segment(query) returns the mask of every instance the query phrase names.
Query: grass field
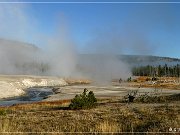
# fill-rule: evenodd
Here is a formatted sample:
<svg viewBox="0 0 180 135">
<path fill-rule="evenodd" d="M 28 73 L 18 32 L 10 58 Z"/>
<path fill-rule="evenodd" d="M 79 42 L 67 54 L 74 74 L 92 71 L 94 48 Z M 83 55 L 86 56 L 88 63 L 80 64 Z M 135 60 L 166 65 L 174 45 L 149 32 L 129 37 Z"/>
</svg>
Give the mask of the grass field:
<svg viewBox="0 0 180 135">
<path fill-rule="evenodd" d="M 100 134 L 104 133 L 108 134 L 129 134 L 127 133 L 139 134 L 141 131 L 143 135 L 144 134 L 151 133 L 156 134 L 162 132 L 162 134 L 171 133 L 176 134 L 180 134 L 180 95 L 178 91 L 179 83 L 173 83 L 175 78 L 164 78 L 167 80 L 160 79 L 160 83 L 155 86 L 160 89 L 163 86 L 168 89 L 162 92 L 167 92 L 172 91 L 172 93 L 168 94 L 160 92 L 159 94 L 152 92 L 151 91 L 149 95 L 147 91 L 151 89 L 141 89 L 144 87 L 153 87 L 152 91 L 154 91 L 155 85 L 151 85 L 151 81 L 147 82 L 147 77 L 140 77 L 133 81 L 124 83 L 126 89 L 123 88 L 123 92 L 121 92 L 121 84 L 117 83 L 117 82 L 112 85 L 100 87 L 88 85 L 79 85 L 82 84 L 89 84 L 91 81 L 81 80 L 76 81 L 71 79 L 66 80 L 71 86 L 62 87 L 60 90 L 61 92 L 55 95 L 58 97 L 62 94 L 71 94 L 75 91 L 74 95 L 80 92 L 82 92 L 85 87 L 95 92 L 95 96 L 99 99 L 95 108 L 83 110 L 71 110 L 67 107 L 71 102 L 71 100 L 67 100 L 45 101 L 28 104 L 19 104 L 7 107 L 0 107 L 0 133 L 17 134 L 17 133 L 26 134 L 68 134 L 70 133 L 83 134 L 87 133 L 92 134 Z M 135 98 L 134 103 L 128 103 L 123 97 L 122 93 L 126 93 L 133 88 L 141 87 L 138 92 L 141 92 L 141 94 Z M 168 87 L 171 83 L 173 90 Z M 99 98 L 103 96 L 106 98 Z"/>
<path fill-rule="evenodd" d="M 153 81 L 155 82 L 151 81 L 151 78 L 153 77 L 141 76 L 140 77 L 136 77 L 136 79 L 133 79 L 131 83 L 129 83 L 130 86 L 135 87 L 155 87 L 163 89 L 169 89 L 180 90 L 180 78 L 174 77 L 157 77 L 157 81 Z"/>
<path fill-rule="evenodd" d="M 162 102 L 152 102 L 145 103 L 137 101 L 133 103 L 125 103 L 121 100 L 108 99 L 98 100 L 98 103 L 96 107 L 91 109 L 85 110 L 69 110 L 67 106 L 70 102 L 70 100 L 57 101 L 51 102 L 44 102 L 29 104 L 22 105 L 17 105 L 9 107 L 0 107 L 0 132 L 24 132 L 24 134 L 28 132 L 52 132 L 56 132 L 60 133 L 65 134 L 69 132 L 128 132 L 169 132 L 169 129 L 180 128 L 180 96 L 177 95 L 174 101 L 172 96 L 166 97 L 165 96 L 166 100 L 162 100 Z M 174 133 L 180 132 L 179 130 Z"/>
</svg>

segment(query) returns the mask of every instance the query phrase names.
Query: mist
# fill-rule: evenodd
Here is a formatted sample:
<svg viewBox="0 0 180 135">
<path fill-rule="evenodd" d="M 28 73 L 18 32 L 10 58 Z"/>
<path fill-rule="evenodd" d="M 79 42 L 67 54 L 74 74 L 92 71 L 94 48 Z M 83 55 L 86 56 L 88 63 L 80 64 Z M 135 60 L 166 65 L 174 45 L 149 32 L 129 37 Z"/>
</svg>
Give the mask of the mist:
<svg viewBox="0 0 180 135">
<path fill-rule="evenodd" d="M 147 18 L 147 14 L 151 15 L 151 9 L 147 9 L 146 13 L 142 13 L 143 10 L 135 12 L 135 14 L 140 12 L 139 16 L 134 20 L 134 13 L 127 16 L 132 19 L 124 20 L 121 27 L 111 26 L 107 26 L 107 29 L 98 29 L 92 33 L 91 40 L 87 43 L 83 54 L 79 54 L 77 48 L 77 44 L 73 38 L 69 29 L 67 20 L 63 16 L 58 16 L 59 19 L 56 25 L 56 31 L 51 35 L 46 35 L 37 31 L 38 27 L 38 20 L 27 13 L 28 5 L 10 4 L 0 5 L 0 24 L 1 22 L 0 31 L 0 62 L 1 60 L 0 71 L 1 74 L 20 74 L 43 75 L 48 75 L 65 77 L 84 78 L 95 80 L 99 82 L 104 82 L 119 78 L 126 79 L 132 75 L 128 64 L 121 61 L 117 55 L 121 54 L 125 54 L 128 52 L 131 54 L 153 54 L 156 49 L 154 49 L 158 42 L 152 44 L 148 35 L 151 28 L 156 26 L 156 21 L 161 21 L 162 17 L 158 20 L 154 19 L 159 17 L 159 15 L 153 16 L 153 18 L 141 21 L 142 18 Z M 37 47 L 38 43 L 44 44 L 44 48 Z M 170 24 L 169 22 L 163 25 L 163 27 Z M 166 16 L 162 18 L 167 20 Z M 152 20 L 149 24 L 148 20 Z M 146 24 L 143 26 L 140 24 Z"/>
<path fill-rule="evenodd" d="M 0 18 L 1 22 L 0 31 L 0 62 L 1 60 L 0 73 L 3 74 L 19 74 L 42 75 L 48 75 L 66 77 L 86 78 L 100 82 L 108 81 L 114 78 L 125 77 L 130 74 L 129 70 L 128 70 L 126 65 L 117 59 L 112 54 L 110 55 L 99 56 L 93 54 L 86 59 L 82 59 L 83 55 L 78 54 L 77 46 L 72 37 L 69 30 L 67 21 L 63 16 L 59 16 L 59 21 L 56 25 L 56 30 L 53 35 L 49 36 L 43 34 L 36 31 L 37 27 L 37 21 L 34 17 L 30 19 L 29 15 L 26 10 L 28 8 L 27 5 L 15 5 L 8 5 L 4 6 L 0 5 Z M 39 40 L 44 40 L 39 42 L 44 43 L 45 48 L 39 48 L 31 43 L 27 43 L 34 40 L 34 41 L 38 39 L 39 36 Z M 99 52 L 95 52 L 96 54 L 101 53 Z M 95 58 L 90 58 L 93 56 Z"/>
<path fill-rule="evenodd" d="M 71 37 L 71 36 L 68 31 L 67 25 L 63 23 L 62 22 L 60 26 L 58 26 L 58 29 L 54 37 L 50 37 L 47 42 L 47 48 L 46 52 L 48 56 L 47 61 L 51 67 L 50 71 L 49 72 L 50 75 L 58 75 L 68 77 L 73 75 L 76 71 L 77 57 L 78 53 L 77 52 L 75 43 Z"/>
</svg>

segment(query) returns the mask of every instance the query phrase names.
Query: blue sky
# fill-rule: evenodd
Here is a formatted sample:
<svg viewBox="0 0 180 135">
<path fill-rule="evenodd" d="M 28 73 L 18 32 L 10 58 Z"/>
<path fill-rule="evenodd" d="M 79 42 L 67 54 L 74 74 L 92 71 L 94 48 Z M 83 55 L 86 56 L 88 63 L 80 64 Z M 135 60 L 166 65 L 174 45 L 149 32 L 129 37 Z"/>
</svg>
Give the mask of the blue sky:
<svg viewBox="0 0 180 135">
<path fill-rule="evenodd" d="M 73 3 L 69 4 L 57 3 L 46 3 L 36 4 L 30 3 L 26 4 L 25 11 L 28 15 L 29 21 L 32 17 L 36 25 L 36 33 L 42 33 L 46 36 L 52 36 L 56 34 L 57 29 L 64 27 L 64 22 L 77 48 L 80 53 L 104 53 L 127 54 L 153 55 L 173 57 L 180 58 L 180 37 L 180 3 L 162 4 L 164 3 L 155 3 L 151 4 L 147 3 L 139 3 L 141 4 L 133 3 L 111 3 L 107 4 L 103 3 L 93 3 L 89 4 L 85 3 Z M 44 46 L 42 42 L 37 40 L 31 41 L 43 49 Z"/>
</svg>

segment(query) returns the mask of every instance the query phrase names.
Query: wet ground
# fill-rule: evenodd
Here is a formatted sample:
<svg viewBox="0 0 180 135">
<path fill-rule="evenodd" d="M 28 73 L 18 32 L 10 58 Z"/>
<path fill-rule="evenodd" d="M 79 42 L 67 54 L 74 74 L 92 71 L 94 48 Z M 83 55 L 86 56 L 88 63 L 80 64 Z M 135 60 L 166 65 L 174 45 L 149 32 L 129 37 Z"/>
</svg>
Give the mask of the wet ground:
<svg viewBox="0 0 180 135">
<path fill-rule="evenodd" d="M 47 97 L 48 96 L 54 94 L 54 93 L 51 88 L 29 88 L 28 90 L 27 88 L 26 94 L 18 97 L 3 99 L 0 100 L 0 106 L 9 106 L 15 104 L 26 103 L 30 103 L 40 101 Z"/>
<path fill-rule="evenodd" d="M 118 98 L 122 98 L 128 94 L 129 92 L 133 91 L 137 91 L 138 96 L 139 95 L 147 93 L 153 95 L 169 95 L 176 94 L 180 93 L 180 90 L 174 90 L 155 88 L 144 88 L 130 87 L 126 85 L 75 85 L 73 86 L 68 86 L 60 87 L 60 88 L 56 90 L 55 94 L 48 96 L 48 98 L 43 100 L 49 101 L 58 100 L 60 100 L 71 99 L 75 97 L 75 95 L 82 93 L 84 90 L 84 88 L 88 89 L 89 91 L 93 91 L 96 97 L 99 98 L 113 98 L 117 97 Z"/>
<path fill-rule="evenodd" d="M 175 90 L 155 88 L 142 88 L 130 87 L 126 85 L 75 85 L 71 86 L 58 87 L 50 88 L 30 88 L 26 90 L 26 95 L 21 96 L 19 97 L 11 98 L 3 100 L 0 100 L 0 106 L 5 106 L 22 103 L 28 103 L 40 101 L 49 101 L 62 100 L 71 99 L 75 97 L 75 95 L 80 94 L 84 91 L 85 87 L 88 91 L 93 91 L 96 97 L 99 98 L 122 98 L 132 91 L 137 91 L 138 95 L 145 94 L 145 93 L 157 95 L 166 95 L 179 94 L 180 92 L 180 90 Z"/>
</svg>

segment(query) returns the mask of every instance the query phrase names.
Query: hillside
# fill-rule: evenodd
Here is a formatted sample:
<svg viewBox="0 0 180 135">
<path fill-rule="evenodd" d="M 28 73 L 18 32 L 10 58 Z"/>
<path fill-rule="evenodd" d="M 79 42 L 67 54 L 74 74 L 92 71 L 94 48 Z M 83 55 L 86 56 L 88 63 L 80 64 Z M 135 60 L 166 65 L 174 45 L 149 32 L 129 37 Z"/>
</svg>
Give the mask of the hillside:
<svg viewBox="0 0 180 135">
<path fill-rule="evenodd" d="M 35 74 L 39 72 L 40 69 L 41 71 L 40 62 L 40 58 L 39 53 L 40 55 L 40 49 L 37 47 L 31 44 L 26 43 L 12 40 L 0 39 L 0 60 L 1 64 L 0 69 L 0 74 Z"/>
<path fill-rule="evenodd" d="M 117 58 L 117 60 L 121 61 L 130 65 L 131 66 L 136 66 L 153 65 L 162 65 L 166 64 L 170 66 L 173 65 L 180 64 L 180 59 L 176 58 L 164 57 L 157 56 L 141 55 L 115 55 L 117 56 L 112 56 L 115 58 Z M 79 57 L 81 62 L 82 61 L 92 61 L 98 58 L 100 60 L 108 59 L 108 57 L 113 57 L 111 56 L 113 55 L 96 54 L 81 54 Z"/>
<path fill-rule="evenodd" d="M 140 55 L 119 55 L 118 58 L 124 62 L 131 64 L 140 65 L 165 65 L 163 64 L 171 65 L 180 64 L 180 59 L 176 58 L 164 57 L 156 56 Z"/>
<path fill-rule="evenodd" d="M 0 39 L 0 59 L 1 63 L 0 70 L 0 74 L 19 74 L 40 75 L 55 75 L 58 73 L 52 74 L 50 73 L 54 70 L 55 72 L 54 67 L 58 72 L 59 68 L 57 65 L 57 69 L 56 69 L 56 65 L 66 64 L 65 61 L 66 62 L 72 61 L 71 62 L 70 65 L 76 67 L 75 72 L 90 72 L 90 74 L 93 72 L 92 69 L 96 69 L 95 73 L 96 72 L 100 73 L 100 71 L 106 67 L 106 72 L 110 72 L 107 70 L 111 69 L 111 71 L 112 71 L 116 69 L 118 70 L 123 68 L 121 67 L 127 67 L 127 66 L 122 66 L 125 62 L 129 67 L 151 65 L 162 65 L 166 64 L 169 66 L 173 65 L 180 64 L 180 59 L 175 58 L 163 57 L 154 56 L 136 55 L 115 55 L 93 54 L 77 54 L 77 61 L 74 61 L 74 57 L 71 61 L 71 55 L 68 60 L 64 57 L 60 60 L 64 61 L 62 62 L 57 59 L 56 60 L 60 62 L 53 65 L 52 65 L 51 61 L 54 60 L 50 58 L 50 54 L 46 56 L 47 53 L 45 53 L 39 48 L 34 45 L 22 42 L 10 40 L 2 39 Z M 103 76 L 104 72 L 102 72 Z M 66 71 L 69 72 L 71 71 Z"/>
<path fill-rule="evenodd" d="M 16 49 L 13 51 L 16 51 L 20 49 L 22 49 L 24 51 L 38 51 L 39 50 L 38 47 L 35 46 L 35 45 L 19 41 L 13 40 L 11 40 L 0 38 L 0 47 L 7 50 L 8 48 L 9 50 Z"/>
</svg>

